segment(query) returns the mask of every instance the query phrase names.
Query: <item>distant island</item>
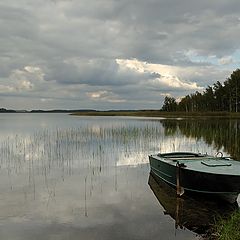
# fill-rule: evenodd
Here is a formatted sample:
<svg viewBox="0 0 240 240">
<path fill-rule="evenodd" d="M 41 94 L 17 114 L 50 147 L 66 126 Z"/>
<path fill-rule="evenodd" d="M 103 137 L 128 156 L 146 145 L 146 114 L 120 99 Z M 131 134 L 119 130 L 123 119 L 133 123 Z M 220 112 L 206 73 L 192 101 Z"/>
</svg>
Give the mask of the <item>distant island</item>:
<svg viewBox="0 0 240 240">
<path fill-rule="evenodd" d="M 9 110 L 4 108 L 0 108 L 0 113 L 16 113 L 16 111 L 14 110 Z"/>
<path fill-rule="evenodd" d="M 27 112 L 32 113 L 68 113 L 83 112 L 94 112 L 97 110 L 87 109 L 76 109 L 78 110 L 74 109 L 70 110 L 59 109 L 56 109 L 52 110 L 32 110 Z"/>
</svg>

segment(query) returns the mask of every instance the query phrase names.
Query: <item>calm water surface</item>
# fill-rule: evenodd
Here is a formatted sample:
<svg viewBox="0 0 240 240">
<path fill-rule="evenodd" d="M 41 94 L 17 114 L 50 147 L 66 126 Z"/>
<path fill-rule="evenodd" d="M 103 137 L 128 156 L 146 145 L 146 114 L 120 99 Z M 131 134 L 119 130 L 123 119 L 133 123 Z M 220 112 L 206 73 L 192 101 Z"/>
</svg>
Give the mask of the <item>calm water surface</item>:
<svg viewBox="0 0 240 240">
<path fill-rule="evenodd" d="M 212 154 L 220 150 L 226 155 L 239 156 L 238 127 L 238 121 L 173 120 L 117 117 L 76 117 L 65 114 L 0 114 L 0 224 L 0 239 L 103 239 L 161 239 L 192 240 L 201 238 L 199 234 L 211 219 L 207 216 L 209 205 L 202 205 L 197 202 L 187 201 L 179 203 L 169 191 L 156 183 L 149 174 L 148 154 L 164 151 L 192 151 Z M 193 220 L 184 217 L 192 214 L 205 219 L 199 226 L 190 224 Z M 200 206 L 196 213 L 196 206 Z M 185 220 L 182 222 L 179 216 Z"/>
</svg>

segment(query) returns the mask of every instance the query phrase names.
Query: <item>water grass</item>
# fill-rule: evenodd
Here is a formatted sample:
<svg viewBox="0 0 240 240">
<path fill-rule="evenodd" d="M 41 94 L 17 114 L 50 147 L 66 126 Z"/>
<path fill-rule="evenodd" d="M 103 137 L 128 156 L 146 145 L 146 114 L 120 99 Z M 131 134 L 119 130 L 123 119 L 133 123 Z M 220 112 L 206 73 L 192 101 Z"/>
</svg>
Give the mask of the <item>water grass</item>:
<svg viewBox="0 0 240 240">
<path fill-rule="evenodd" d="M 117 122 L 107 125 L 91 125 L 82 126 L 75 128 L 57 129 L 45 129 L 33 133 L 27 136 L 13 135 L 8 136 L 0 140 L 0 169 L 7 169 L 9 174 L 13 173 L 17 174 L 28 170 L 29 174 L 29 182 L 34 181 L 34 175 L 49 175 L 53 169 L 60 169 L 62 174 L 62 178 L 67 175 L 72 175 L 73 171 L 79 168 L 91 168 L 94 173 L 98 172 L 100 174 L 110 166 L 128 164 L 142 164 L 148 162 L 148 154 L 161 151 L 176 151 L 182 149 L 197 152 L 201 150 L 206 153 L 210 147 L 204 145 L 201 140 L 197 141 L 187 137 L 183 137 L 178 129 L 174 134 L 174 138 L 171 134 L 168 135 L 162 123 L 158 121 L 139 121 L 136 125 L 136 121 L 125 123 L 123 120 L 121 123 Z"/>
<path fill-rule="evenodd" d="M 164 129 L 159 121 L 152 121 L 148 122 L 144 121 L 137 122 L 133 121 L 128 122 L 120 121 L 121 122 L 86 124 L 78 127 L 60 128 L 46 128 L 27 134 L 11 134 L 1 137 L 0 142 L 0 171 L 2 182 L 7 181 L 5 185 L 13 193 L 19 186 L 19 179 L 22 179 L 23 188 L 26 198 L 36 200 L 41 189 L 44 189 L 46 196 L 45 201 L 47 206 L 55 200 L 59 186 L 62 182 L 66 183 L 72 179 L 77 178 L 80 186 L 82 184 L 82 207 L 85 217 L 89 216 L 88 202 L 95 197 L 97 193 L 109 190 L 109 184 L 106 186 L 106 178 L 112 179 L 110 185 L 113 190 L 117 192 L 121 185 L 129 183 L 128 171 L 126 171 L 126 178 L 120 182 L 118 177 L 119 171 L 134 168 L 138 165 L 147 166 L 144 168 L 135 168 L 140 171 L 137 177 L 139 180 L 139 184 L 144 184 L 145 178 L 141 177 L 149 170 L 147 164 L 149 151 L 157 152 L 159 148 L 159 143 L 163 143 L 164 135 Z"/>
<path fill-rule="evenodd" d="M 232 214 L 227 218 L 221 218 L 217 220 L 216 224 L 213 228 L 209 238 L 207 239 L 216 240 L 240 240 L 240 211 L 238 210 Z"/>
</svg>

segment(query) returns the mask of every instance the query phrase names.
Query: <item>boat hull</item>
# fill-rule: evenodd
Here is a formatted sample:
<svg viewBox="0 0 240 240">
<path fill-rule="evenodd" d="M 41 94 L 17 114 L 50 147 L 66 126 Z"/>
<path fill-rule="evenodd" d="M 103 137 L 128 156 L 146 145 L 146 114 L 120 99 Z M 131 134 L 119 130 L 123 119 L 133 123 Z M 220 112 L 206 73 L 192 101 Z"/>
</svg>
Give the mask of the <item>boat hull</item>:
<svg viewBox="0 0 240 240">
<path fill-rule="evenodd" d="M 190 169 L 186 168 L 178 167 L 176 162 L 175 165 L 167 163 L 158 159 L 154 158 L 154 156 L 149 156 L 149 159 L 151 168 L 151 172 L 156 176 L 164 181 L 173 187 L 177 187 L 177 179 L 179 175 L 179 183 L 182 188 L 184 188 L 184 191 L 190 193 L 200 193 L 207 194 L 213 197 L 220 197 L 228 201 L 228 202 L 232 202 L 236 201 L 237 197 L 240 192 L 240 176 L 234 176 L 222 174 L 216 174 L 194 171 Z"/>
</svg>

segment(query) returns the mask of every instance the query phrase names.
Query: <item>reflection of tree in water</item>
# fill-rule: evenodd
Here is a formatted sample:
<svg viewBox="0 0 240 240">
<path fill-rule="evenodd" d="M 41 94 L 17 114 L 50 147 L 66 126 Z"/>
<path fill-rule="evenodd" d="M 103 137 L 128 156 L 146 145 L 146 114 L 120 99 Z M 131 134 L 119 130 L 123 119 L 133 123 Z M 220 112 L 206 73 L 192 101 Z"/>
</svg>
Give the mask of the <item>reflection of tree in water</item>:
<svg viewBox="0 0 240 240">
<path fill-rule="evenodd" d="M 194 138 L 198 140 L 202 138 L 208 145 L 213 145 L 217 150 L 223 148 L 225 152 L 228 152 L 233 158 L 240 159 L 240 130 L 239 132 L 240 126 L 240 120 L 212 119 L 193 119 L 175 120 L 170 119 L 166 120 L 161 120 L 162 124 L 165 129 L 165 135 L 174 135 L 178 131 L 188 137 Z"/>
<path fill-rule="evenodd" d="M 178 129 L 178 121 L 176 120 L 163 120 L 161 121 L 163 128 L 164 126 L 164 135 L 167 136 L 172 136 L 176 134 Z"/>
</svg>

